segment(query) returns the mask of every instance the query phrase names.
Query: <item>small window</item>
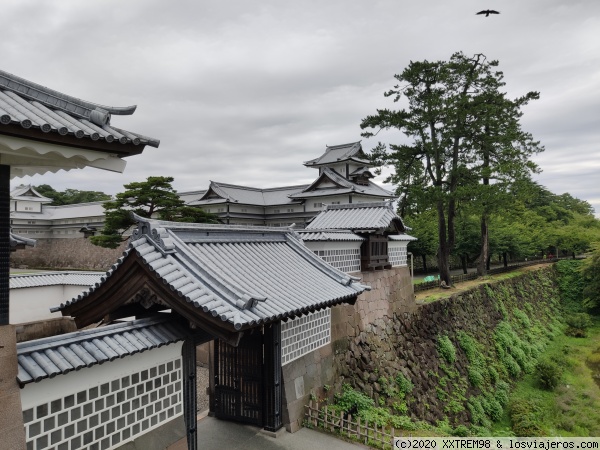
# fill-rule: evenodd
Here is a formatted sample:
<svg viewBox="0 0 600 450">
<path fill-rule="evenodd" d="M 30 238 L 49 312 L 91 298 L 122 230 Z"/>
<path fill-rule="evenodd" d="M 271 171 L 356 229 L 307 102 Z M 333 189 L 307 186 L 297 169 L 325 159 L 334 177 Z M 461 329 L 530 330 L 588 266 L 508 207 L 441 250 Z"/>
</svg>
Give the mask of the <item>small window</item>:
<svg viewBox="0 0 600 450">
<path fill-rule="evenodd" d="M 224 212 L 224 208 L 219 208 L 218 207 L 217 212 L 221 213 L 219 212 Z"/>
<path fill-rule="evenodd" d="M 275 209 L 274 208 L 273 213 L 280 213 L 280 209 Z"/>
<path fill-rule="evenodd" d="M 29 224 L 34 224 L 37 222 L 33 220 L 30 220 L 26 222 Z"/>
<path fill-rule="evenodd" d="M 242 207 L 241 212 L 247 212 L 247 208 L 243 208 Z"/>
<path fill-rule="evenodd" d="M 321 208 L 323 205 L 323 203 L 319 202 L 318 203 L 314 203 L 314 207 L 317 208 Z"/>
<path fill-rule="evenodd" d="M 294 212 L 294 209 L 293 208 L 289 208 L 288 207 L 287 212 L 290 213 Z"/>
<path fill-rule="evenodd" d="M 340 204 L 340 201 L 333 201 L 335 202 L 331 202 L 331 204 Z"/>
</svg>

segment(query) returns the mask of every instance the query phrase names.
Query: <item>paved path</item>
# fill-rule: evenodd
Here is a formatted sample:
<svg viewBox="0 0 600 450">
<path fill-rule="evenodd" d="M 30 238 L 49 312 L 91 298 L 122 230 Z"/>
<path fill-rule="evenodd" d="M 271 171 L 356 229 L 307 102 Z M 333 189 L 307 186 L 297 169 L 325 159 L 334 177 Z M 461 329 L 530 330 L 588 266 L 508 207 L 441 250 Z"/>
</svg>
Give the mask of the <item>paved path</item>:
<svg viewBox="0 0 600 450">
<path fill-rule="evenodd" d="M 204 417 L 198 421 L 198 449 L 207 450 L 275 450 L 283 449 L 296 450 L 356 450 L 369 448 L 362 445 L 346 442 L 330 435 L 316 430 L 303 428 L 295 433 L 290 433 L 283 431 L 278 432 L 275 438 L 262 433 L 260 428 L 228 421 L 221 420 L 211 417 Z M 187 450 L 187 445 L 184 439 L 169 447 L 169 450 Z"/>
</svg>

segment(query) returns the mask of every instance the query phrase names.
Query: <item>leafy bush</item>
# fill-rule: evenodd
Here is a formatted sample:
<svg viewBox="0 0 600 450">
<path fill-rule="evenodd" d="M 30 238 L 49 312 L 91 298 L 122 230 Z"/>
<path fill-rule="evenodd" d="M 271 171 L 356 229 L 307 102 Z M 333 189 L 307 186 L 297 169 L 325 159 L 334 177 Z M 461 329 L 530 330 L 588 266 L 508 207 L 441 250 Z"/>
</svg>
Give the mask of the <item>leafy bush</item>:
<svg viewBox="0 0 600 450">
<path fill-rule="evenodd" d="M 399 393 L 405 395 L 409 394 L 413 389 L 414 387 L 413 383 L 406 377 L 401 373 L 398 373 L 398 374 L 395 379 L 397 387 Z"/>
<path fill-rule="evenodd" d="M 349 384 L 345 383 L 342 387 L 342 392 L 335 395 L 335 401 L 338 407 L 347 412 L 352 411 L 360 412 L 374 406 L 374 400 L 363 394 L 354 390 Z"/>
<path fill-rule="evenodd" d="M 459 425 L 453 430 L 451 434 L 454 436 L 461 437 L 466 437 L 469 435 L 469 431 L 467 427 L 463 425 Z"/>
<path fill-rule="evenodd" d="M 541 420 L 541 409 L 535 401 L 531 400 L 525 400 L 519 399 L 511 403 L 509 411 L 513 432 L 520 437 L 533 437 L 540 436 L 544 433 L 540 426 Z"/>
<path fill-rule="evenodd" d="M 442 357 L 444 359 L 449 363 L 454 363 L 456 359 L 456 352 L 455 348 L 453 344 L 447 335 L 438 336 L 438 343 L 437 348 L 439 353 Z"/>
<path fill-rule="evenodd" d="M 472 366 L 468 368 L 468 378 L 471 384 L 476 387 L 480 387 L 483 385 L 484 381 L 484 377 L 479 368 Z"/>
<path fill-rule="evenodd" d="M 575 337 L 586 337 L 588 328 L 591 328 L 592 322 L 589 314 L 585 313 L 574 313 L 567 316 L 565 320 L 568 326 L 567 331 L 566 329 L 565 334 Z"/>
<path fill-rule="evenodd" d="M 513 313 L 515 317 L 523 327 L 527 327 L 525 328 L 531 327 L 531 322 L 529 318 L 526 313 L 517 308 L 515 308 L 513 312 Z"/>
<path fill-rule="evenodd" d="M 496 385 L 495 397 L 501 405 L 503 407 L 507 405 L 509 400 L 509 393 L 510 387 L 508 383 L 504 381 L 499 380 Z"/>
<path fill-rule="evenodd" d="M 546 390 L 554 390 L 558 385 L 562 377 L 562 368 L 554 361 L 550 359 L 543 359 L 538 361 L 535 367 L 535 373 L 538 381 L 541 387 Z"/>
<path fill-rule="evenodd" d="M 584 280 L 581 273 L 582 261 L 574 260 L 563 260 L 557 262 L 555 267 L 559 275 L 558 280 L 558 284 L 562 300 L 567 308 L 574 311 L 581 311 L 581 299 L 583 298 Z"/>
</svg>

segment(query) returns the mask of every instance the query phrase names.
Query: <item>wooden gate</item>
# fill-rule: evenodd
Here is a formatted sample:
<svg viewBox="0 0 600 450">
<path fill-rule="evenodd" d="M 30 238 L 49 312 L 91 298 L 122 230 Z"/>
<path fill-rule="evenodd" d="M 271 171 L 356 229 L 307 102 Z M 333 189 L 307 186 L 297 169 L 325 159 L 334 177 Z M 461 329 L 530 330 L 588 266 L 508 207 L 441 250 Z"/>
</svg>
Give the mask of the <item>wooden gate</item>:
<svg viewBox="0 0 600 450">
<path fill-rule="evenodd" d="M 214 356 L 215 372 L 215 415 L 220 418 L 239 421 L 263 427 L 263 334 L 259 328 L 252 332 L 244 335 L 236 348 L 219 340 L 215 340 Z"/>
</svg>

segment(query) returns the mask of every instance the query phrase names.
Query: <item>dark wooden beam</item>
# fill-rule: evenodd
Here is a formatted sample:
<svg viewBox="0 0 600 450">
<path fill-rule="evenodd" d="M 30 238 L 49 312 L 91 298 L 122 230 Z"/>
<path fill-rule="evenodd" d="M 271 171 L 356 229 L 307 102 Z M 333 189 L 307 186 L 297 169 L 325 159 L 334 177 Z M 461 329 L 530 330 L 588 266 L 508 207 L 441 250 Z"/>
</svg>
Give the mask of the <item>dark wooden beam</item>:
<svg viewBox="0 0 600 450">
<path fill-rule="evenodd" d="M 2 134 L 40 142 L 42 142 L 81 149 L 106 152 L 116 154 L 120 157 L 124 157 L 134 155 L 141 154 L 147 144 L 141 144 L 135 145 L 132 143 L 121 144 L 117 139 L 110 143 L 103 139 L 99 139 L 95 141 L 88 137 L 78 138 L 73 135 L 61 135 L 56 132 L 45 133 L 38 129 L 31 128 L 26 129 L 16 124 L 10 124 L 6 125 L 2 125 Z"/>
</svg>

